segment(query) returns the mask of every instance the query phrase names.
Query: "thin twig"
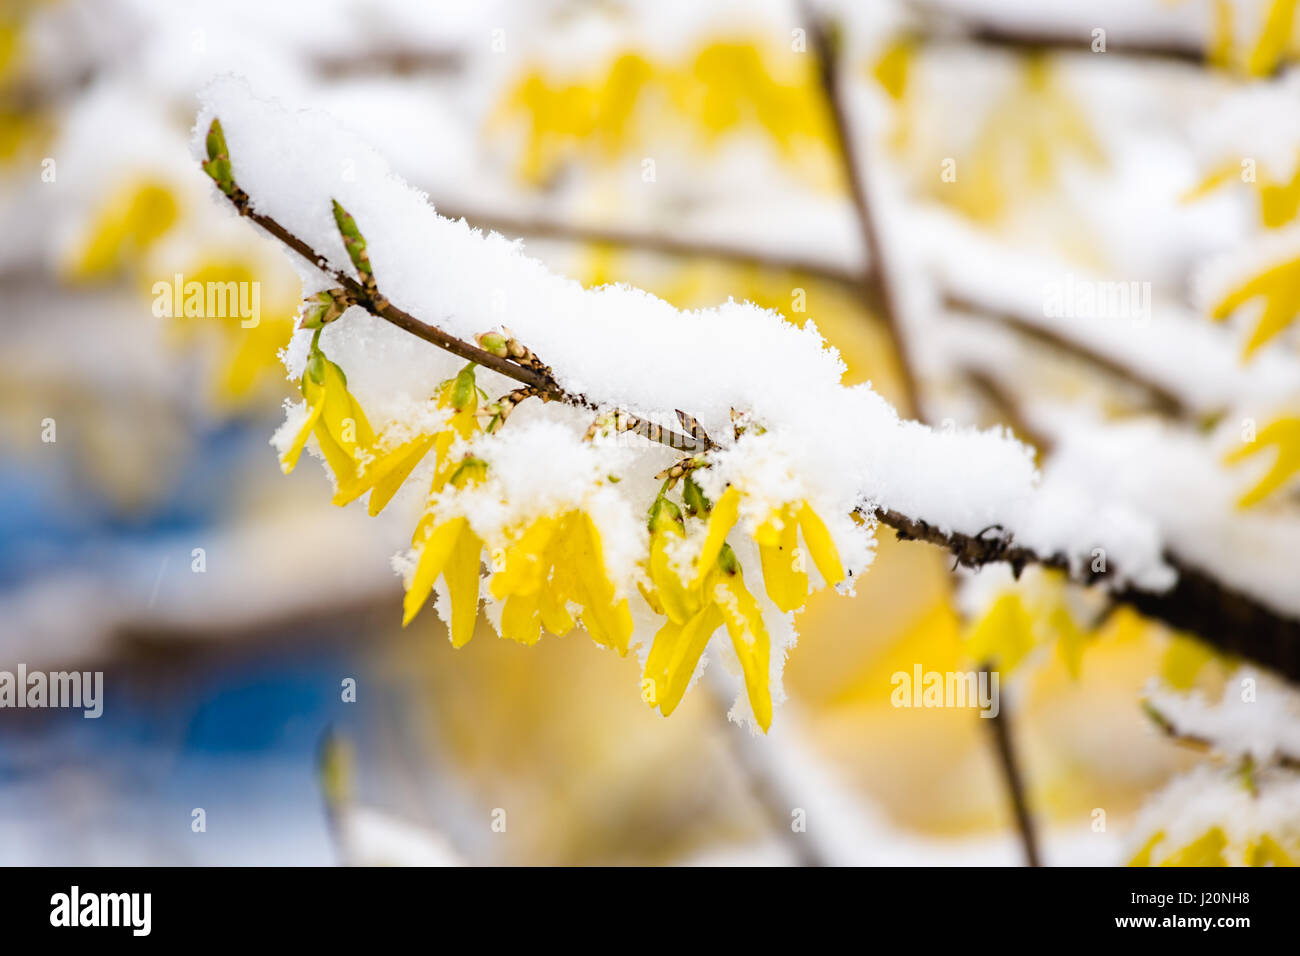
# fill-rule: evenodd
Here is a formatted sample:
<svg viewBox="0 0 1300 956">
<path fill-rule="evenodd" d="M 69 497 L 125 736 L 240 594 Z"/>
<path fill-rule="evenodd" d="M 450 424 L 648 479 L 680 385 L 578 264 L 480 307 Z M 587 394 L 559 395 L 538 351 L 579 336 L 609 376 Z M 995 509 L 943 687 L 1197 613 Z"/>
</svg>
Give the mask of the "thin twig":
<svg viewBox="0 0 1300 956">
<path fill-rule="evenodd" d="M 996 309 L 954 292 L 947 292 L 944 297 L 945 307 L 954 312 L 982 321 L 993 322 L 1006 327 L 1020 336 L 1087 363 L 1107 374 L 1139 387 L 1148 393 L 1157 411 L 1165 416 L 1186 420 L 1194 417 L 1192 410 L 1181 397 L 1168 388 L 1144 375 L 1121 358 L 1108 354 L 1078 339 L 1069 337 L 1067 332 L 1049 328 L 1027 317 Z"/>
<path fill-rule="evenodd" d="M 1165 714 L 1161 711 L 1148 699 L 1144 699 L 1141 707 L 1147 716 L 1164 735 L 1179 744 L 1204 753 L 1220 751 L 1218 744 L 1211 739 L 1183 731 Z M 1273 758 L 1279 766 L 1295 771 L 1300 771 L 1300 757 L 1278 750 Z"/>
<path fill-rule="evenodd" d="M 1030 812 L 1022 775 L 1011 735 L 1011 729 L 1005 702 L 1000 702 L 998 709 L 988 721 L 994 741 L 1000 771 L 1008 792 L 1008 797 L 1011 802 L 1015 822 L 1025 856 L 1026 865 L 1033 867 L 1041 866 L 1036 832 Z M 981 687 L 987 683 L 991 665 L 986 663 L 980 666 Z"/>
<path fill-rule="evenodd" d="M 1092 53 L 1092 28 L 1073 28 L 1045 23 L 1027 26 L 1008 17 L 985 15 L 967 5 L 958 10 L 932 0 L 911 0 L 910 5 L 922 16 L 922 28 L 928 37 L 940 38 L 946 35 L 966 42 L 1023 53 L 1059 52 Z M 1204 68 L 1210 65 L 1206 43 L 1173 35 L 1126 36 L 1122 31 L 1108 30 L 1104 55 L 1147 59 Z"/>
<path fill-rule="evenodd" d="M 454 336 L 409 314 L 330 263 L 325 258 L 275 220 L 254 210 L 245 194 L 228 197 L 240 214 L 254 222 L 305 260 L 329 276 L 349 293 L 357 304 L 378 317 L 452 354 L 497 372 L 522 384 L 544 399 L 595 410 L 597 406 L 582 395 L 568 392 L 556 381 L 548 369 L 521 364 L 509 358 L 504 358 Z M 683 451 L 704 451 L 716 447 L 670 429 L 655 426 L 644 431 L 647 435 L 653 430 L 655 441 Z M 625 416 L 636 423 L 641 421 L 631 416 Z"/>
<path fill-rule="evenodd" d="M 865 287 L 874 290 L 896 350 L 908 403 L 918 419 L 925 421 L 924 405 L 897 296 L 883 248 L 883 243 L 868 195 L 862 157 L 857 150 L 844 99 L 838 84 L 838 56 L 826 27 L 804 0 L 804 12 L 813 49 L 817 57 L 821 86 L 832 116 L 836 140 L 870 266 L 861 277 Z M 1009 738 L 1008 719 L 1000 711 L 991 722 L 1001 770 L 1008 790 L 1027 861 L 1032 867 L 1038 864 L 1037 849 L 1027 807 L 1027 798 Z"/>
<path fill-rule="evenodd" d="M 867 264 L 859 280 L 869 301 L 875 301 L 892 338 L 898 357 L 900 377 L 907 403 L 918 419 L 924 420 L 915 366 L 909 350 L 910 344 L 903 325 L 900 306 L 884 250 L 879 228 L 869 199 L 864 157 L 857 148 L 838 78 L 838 59 L 834 45 L 821 19 L 805 1 L 803 11 L 812 50 L 816 58 L 819 82 L 832 120 L 832 129 L 867 257 Z"/>
</svg>

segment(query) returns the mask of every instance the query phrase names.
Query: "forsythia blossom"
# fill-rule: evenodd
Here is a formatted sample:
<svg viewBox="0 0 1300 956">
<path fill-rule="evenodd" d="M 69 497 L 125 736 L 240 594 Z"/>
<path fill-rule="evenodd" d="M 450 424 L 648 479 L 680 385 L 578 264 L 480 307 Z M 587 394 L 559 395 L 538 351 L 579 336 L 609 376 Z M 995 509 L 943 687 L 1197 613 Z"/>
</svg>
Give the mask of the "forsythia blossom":
<svg viewBox="0 0 1300 956">
<path fill-rule="evenodd" d="M 301 379 L 301 390 L 308 407 L 306 417 L 288 448 L 281 457 L 281 468 L 287 474 L 293 470 L 309 437 L 314 434 L 325 458 L 336 478 L 339 498 L 345 498 L 352 493 L 359 479 L 358 474 L 374 441 L 372 429 L 362 409 L 348 389 L 346 377 L 341 368 L 326 357 L 320 349 L 318 333 L 314 336 L 306 370 Z"/>
</svg>

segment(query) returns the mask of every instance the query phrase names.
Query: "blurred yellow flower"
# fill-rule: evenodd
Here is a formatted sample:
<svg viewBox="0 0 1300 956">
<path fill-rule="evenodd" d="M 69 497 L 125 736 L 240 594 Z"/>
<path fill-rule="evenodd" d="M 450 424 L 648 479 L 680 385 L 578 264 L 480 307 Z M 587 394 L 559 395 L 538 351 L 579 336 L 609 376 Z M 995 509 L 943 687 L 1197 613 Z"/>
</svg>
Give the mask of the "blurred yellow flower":
<svg viewBox="0 0 1300 956">
<path fill-rule="evenodd" d="M 1228 464 L 1239 462 L 1271 446 L 1276 448 L 1277 454 L 1271 469 L 1258 483 L 1240 498 L 1238 505 L 1242 510 L 1254 506 L 1281 488 L 1300 471 L 1300 417 L 1283 417 L 1273 422 L 1261 430 L 1254 441 L 1234 450 L 1225 457 L 1224 461 Z"/>
<path fill-rule="evenodd" d="M 685 127 L 710 144 L 731 131 L 753 126 L 767 134 L 786 163 L 821 184 L 831 181 L 835 168 L 830 147 L 830 126 L 812 70 L 804 58 L 779 57 L 759 43 L 742 40 L 720 40 L 702 46 L 687 62 L 658 61 L 631 49 L 618 55 L 603 72 L 571 82 L 555 82 L 542 67 L 529 68 L 507 89 L 492 121 L 499 128 L 522 119 L 526 140 L 519 165 L 519 176 L 534 185 L 550 181 L 567 163 L 580 160 L 608 163 L 630 153 L 651 139 L 669 135 L 662 121 L 665 103 L 673 106 Z"/>
<path fill-rule="evenodd" d="M 974 626 L 966 641 L 967 652 L 973 660 L 994 666 L 1005 675 L 1013 670 L 1034 647 L 1033 621 L 1019 594 L 1014 591 L 1006 591 L 998 597 Z"/>
<path fill-rule="evenodd" d="M 1292 323 L 1300 312 L 1300 259 L 1294 259 L 1268 269 L 1250 278 L 1230 291 L 1212 310 L 1212 318 L 1217 321 L 1223 321 L 1247 302 L 1260 297 L 1264 298 L 1264 307 L 1257 324 L 1243 350 L 1243 358 L 1247 358 Z"/>
<path fill-rule="evenodd" d="M 180 213 L 180 204 L 169 184 L 151 179 L 142 179 L 126 183 L 111 194 L 101 206 L 87 227 L 82 239 L 71 252 L 64 266 L 72 281 L 87 282 L 107 278 L 135 263 L 144 253 L 177 223 Z"/>
</svg>

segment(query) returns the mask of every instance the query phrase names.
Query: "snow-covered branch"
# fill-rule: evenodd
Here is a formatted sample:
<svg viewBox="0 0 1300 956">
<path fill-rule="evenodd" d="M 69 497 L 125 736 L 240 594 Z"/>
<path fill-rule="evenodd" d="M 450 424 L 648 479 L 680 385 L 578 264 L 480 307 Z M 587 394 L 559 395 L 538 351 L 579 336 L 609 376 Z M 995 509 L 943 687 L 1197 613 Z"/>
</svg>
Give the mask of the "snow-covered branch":
<svg viewBox="0 0 1300 956">
<path fill-rule="evenodd" d="M 636 423 L 635 432 L 679 452 L 673 459 L 646 459 L 658 479 L 684 452 L 709 455 L 711 467 L 698 473 L 703 490 L 715 500 L 736 482 L 752 482 L 763 509 L 817 505 L 850 579 L 871 561 L 859 537 L 880 522 L 908 537 L 944 546 L 965 567 L 1004 562 L 1018 570 L 1032 563 L 1063 570 L 1081 584 L 1105 582 L 1115 596 L 1148 614 L 1294 677 L 1300 676 L 1300 623 L 1190 567 L 1170 560 L 1153 524 L 1121 504 L 1097 499 L 1089 488 L 1058 475 L 1047 479 L 1035 471 L 1028 449 L 999 431 L 936 429 L 902 419 L 868 386 L 841 386 L 842 365 L 811 325 L 797 330 L 774 314 L 746 304 L 687 314 L 626 286 L 587 290 L 550 274 L 508 242 L 441 218 L 365 148 L 318 114 L 290 113 L 250 97 L 240 83 L 214 86 L 201 128 L 220 115 L 232 150 L 213 176 L 236 209 L 301 256 L 310 288 L 328 287 L 373 317 L 366 325 L 353 309 L 326 329 L 330 364 L 343 361 L 351 389 L 368 409 L 391 408 L 403 365 L 413 371 L 400 390 L 430 393 L 451 368 L 381 332 L 390 326 L 502 376 L 551 402 Z M 536 460 L 561 433 L 536 429 L 516 440 L 519 449 L 503 451 L 501 480 L 527 498 L 540 475 Z M 315 355 L 320 329 L 301 331 L 288 351 L 290 366 L 306 362 L 306 336 Z M 634 536 L 604 546 L 621 560 L 637 562 Z M 636 484 L 600 494 L 635 511 Z M 339 215 L 365 234 L 361 262 Z M 737 409 L 756 437 L 729 436 Z M 615 469 L 597 452 L 580 452 L 604 475 Z M 690 435 L 660 424 L 674 408 Z M 338 179 L 330 168 L 357 169 L 358 175 Z M 387 428 L 408 426 L 392 411 Z M 348 274 L 347 262 L 362 270 L 360 280 Z M 686 550 L 702 546 L 692 534 Z"/>
</svg>

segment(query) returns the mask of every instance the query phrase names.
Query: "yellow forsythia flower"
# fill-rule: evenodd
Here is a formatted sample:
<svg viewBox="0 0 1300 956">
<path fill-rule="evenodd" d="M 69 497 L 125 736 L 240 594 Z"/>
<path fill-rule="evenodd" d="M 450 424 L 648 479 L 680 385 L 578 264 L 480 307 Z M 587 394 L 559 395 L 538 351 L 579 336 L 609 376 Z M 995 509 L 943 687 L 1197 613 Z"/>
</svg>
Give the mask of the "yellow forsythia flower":
<svg viewBox="0 0 1300 956">
<path fill-rule="evenodd" d="M 246 327 L 233 308 L 225 315 L 213 316 L 213 324 L 219 331 L 220 369 L 214 381 L 214 400 L 227 408 L 252 399 L 264 383 L 284 381 L 279 354 L 293 335 L 295 303 L 286 293 L 267 303 L 256 324 Z M 275 286 L 273 282 L 262 282 L 268 275 L 247 261 L 214 259 L 207 262 L 187 277 L 205 287 L 211 284 L 259 284 L 262 289 Z"/>
<path fill-rule="evenodd" d="M 1273 0 L 1265 20 L 1264 27 L 1246 63 L 1246 71 L 1253 76 L 1265 76 L 1271 74 L 1282 60 L 1291 42 L 1297 4 L 1297 0 Z"/>
<path fill-rule="evenodd" d="M 559 636 L 573 628 L 576 624 L 568 609 L 570 604 L 578 606 L 580 622 L 596 642 L 625 656 L 634 625 L 627 599 L 616 599 L 616 589 L 605 564 L 601 536 L 597 525 L 585 511 L 576 509 L 557 515 L 543 515 L 534 520 L 506 546 L 501 567 L 493 575 L 490 586 L 493 596 L 504 601 L 501 624 L 502 635 L 525 645 L 537 642 L 542 629 Z"/>
<path fill-rule="evenodd" d="M 1300 417 L 1285 417 L 1273 422 L 1260 431 L 1254 442 L 1244 445 L 1225 456 L 1225 464 L 1239 462 L 1258 453 L 1266 447 L 1275 446 L 1278 454 L 1272 467 L 1262 480 L 1242 496 L 1238 503 L 1239 508 L 1245 509 L 1254 506 L 1282 487 L 1300 471 Z"/>
<path fill-rule="evenodd" d="M 643 674 L 643 696 L 652 707 L 657 707 L 664 716 L 670 716 L 680 702 L 709 641 L 719 627 L 725 625 L 743 672 L 751 711 L 765 733 L 771 725 L 772 707 L 769 683 L 771 644 L 757 601 L 745 586 L 742 571 L 730 547 L 722 542 L 714 556 L 712 568 L 699 580 L 686 585 L 672 568 L 668 554 L 669 542 L 685 537 L 679 509 L 663 498 L 658 500 L 652 514 L 650 574 L 655 590 L 646 596 L 653 609 L 662 608 L 669 618 L 655 635 Z"/>
<path fill-rule="evenodd" d="M 1277 229 L 1294 220 L 1300 211 L 1300 162 L 1289 180 L 1275 180 L 1267 171 L 1259 170 L 1254 181 L 1257 190 L 1261 220 L 1266 228 Z M 1180 200 L 1185 203 L 1193 202 L 1238 179 L 1246 181 L 1242 166 L 1234 159 L 1211 170 L 1204 179 L 1181 196 Z"/>
<path fill-rule="evenodd" d="M 1243 350 L 1243 358 L 1247 357 L 1293 322 L 1300 311 L 1300 259 L 1294 259 L 1271 268 L 1251 278 L 1228 293 L 1213 309 L 1212 316 L 1217 322 L 1225 319 L 1247 302 L 1263 296 L 1265 304 L 1258 323 Z"/>
<path fill-rule="evenodd" d="M 364 462 L 368 459 L 374 436 L 363 410 L 348 390 L 345 375 L 340 367 L 326 358 L 314 340 L 312 350 L 301 384 L 302 393 L 308 405 L 308 414 L 291 444 L 281 457 L 281 469 L 287 474 L 293 470 L 309 437 L 314 434 L 337 482 L 340 497 L 352 493 Z"/>
<path fill-rule="evenodd" d="M 1007 591 L 998 597 L 974 627 L 966 643 L 967 651 L 973 660 L 983 663 L 988 662 L 997 666 L 1002 673 L 1010 673 L 1034 646 L 1033 622 L 1020 596 L 1015 591 Z"/>
<path fill-rule="evenodd" d="M 776 508 L 753 535 L 759 549 L 765 588 L 769 598 L 783 611 L 791 611 L 803 606 L 808 595 L 809 583 L 803 563 L 803 553 L 798 546 L 798 533 L 802 531 L 804 544 L 825 581 L 832 585 L 846 577 L 837 550 L 825 525 L 807 502 L 791 502 Z M 733 484 L 727 488 L 711 512 L 705 542 L 696 566 L 695 583 L 699 583 L 711 572 L 728 534 L 739 517 L 740 493 Z"/>
<path fill-rule="evenodd" d="M 654 61 L 635 51 L 622 52 L 602 73 L 572 82 L 554 81 L 539 67 L 530 68 L 511 85 L 495 114 L 492 125 L 501 126 L 521 118 L 526 138 L 518 173 L 531 183 L 547 183 L 568 163 L 581 160 L 610 162 L 633 151 L 649 137 L 663 138 L 664 105 L 671 105 L 684 122 L 709 143 L 734 130 L 758 126 L 771 138 L 783 158 L 822 181 L 833 167 L 829 121 L 814 75 L 803 58 L 790 58 L 785 75 L 776 72 L 782 61 L 767 57 L 755 42 L 725 40 L 705 44 L 688 62 Z"/>
<path fill-rule="evenodd" d="M 91 281 L 107 277 L 132 263 L 169 230 L 179 218 L 179 204 L 168 184 L 150 180 L 143 180 L 126 184 L 107 199 L 91 223 L 84 239 L 74 251 L 67 265 L 70 278 L 76 281 Z"/>
<path fill-rule="evenodd" d="M 421 433 L 390 447 L 385 447 L 385 438 L 381 437 L 357 482 L 352 485 L 345 494 L 342 489 L 333 501 L 342 506 L 370 490 L 369 513 L 373 516 L 379 514 L 392 498 L 401 485 L 431 449 L 435 452 L 436 469 L 430 492 L 437 492 L 444 486 L 457 463 L 450 461 L 449 452 L 457 438 L 468 439 L 481 430 L 477 419 L 478 395 L 473 364 L 469 364 L 454 378 L 442 383 L 438 391 L 437 406 L 452 412 L 445 428 L 433 433 Z M 427 528 L 422 524 L 414 536 L 419 541 Z"/>
<path fill-rule="evenodd" d="M 478 610 L 483 542 L 474 532 L 466 518 L 458 516 L 436 524 L 431 513 L 417 530 L 429 529 L 417 546 L 419 550 L 416 568 L 404 600 L 403 626 L 409 624 L 424 606 L 438 578 L 443 577 L 447 584 L 451 603 L 450 640 L 454 647 L 464 646 L 473 636 Z M 482 480 L 485 468 L 480 460 L 469 458 L 446 479 L 454 487 L 462 488 Z"/>
</svg>

